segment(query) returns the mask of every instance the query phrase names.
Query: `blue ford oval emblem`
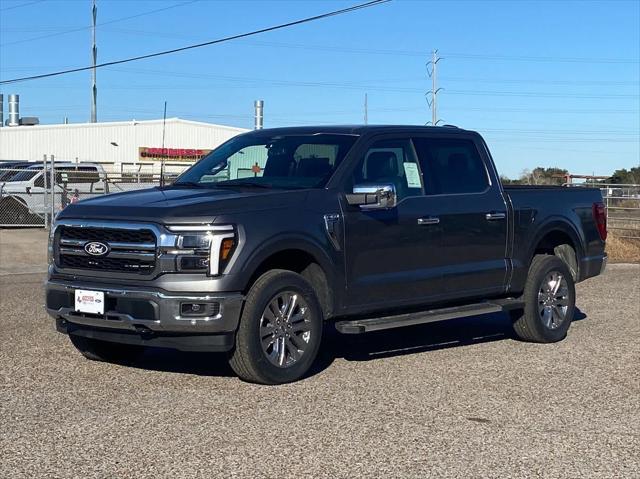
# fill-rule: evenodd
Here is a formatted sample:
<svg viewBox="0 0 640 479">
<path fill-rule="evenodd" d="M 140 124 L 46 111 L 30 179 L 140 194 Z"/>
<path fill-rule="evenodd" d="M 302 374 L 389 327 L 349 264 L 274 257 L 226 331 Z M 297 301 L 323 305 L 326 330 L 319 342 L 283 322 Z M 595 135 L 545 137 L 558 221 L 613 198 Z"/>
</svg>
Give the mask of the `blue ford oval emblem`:
<svg viewBox="0 0 640 479">
<path fill-rule="evenodd" d="M 104 243 L 95 241 L 93 242 L 89 242 L 84 245 L 84 250 L 85 248 L 86 253 L 92 256 L 105 256 L 109 251 L 109 246 Z"/>
</svg>

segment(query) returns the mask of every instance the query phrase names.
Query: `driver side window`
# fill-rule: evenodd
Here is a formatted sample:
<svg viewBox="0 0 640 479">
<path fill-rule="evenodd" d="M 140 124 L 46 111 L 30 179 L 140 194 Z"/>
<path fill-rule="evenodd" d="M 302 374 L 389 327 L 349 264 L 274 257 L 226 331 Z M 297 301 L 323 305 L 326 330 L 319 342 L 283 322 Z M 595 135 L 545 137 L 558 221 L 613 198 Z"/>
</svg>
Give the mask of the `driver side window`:
<svg viewBox="0 0 640 479">
<path fill-rule="evenodd" d="M 351 185 L 394 184 L 398 201 L 411 196 L 418 196 L 423 194 L 422 176 L 410 140 L 404 139 L 400 140 L 380 140 L 373 143 L 367 151 L 354 171 Z"/>
<path fill-rule="evenodd" d="M 39 187 L 44 188 L 45 186 L 45 176 L 46 178 L 46 187 L 50 189 L 50 176 L 48 171 L 46 175 L 41 174 L 35 179 L 34 183 L 34 187 Z"/>
</svg>

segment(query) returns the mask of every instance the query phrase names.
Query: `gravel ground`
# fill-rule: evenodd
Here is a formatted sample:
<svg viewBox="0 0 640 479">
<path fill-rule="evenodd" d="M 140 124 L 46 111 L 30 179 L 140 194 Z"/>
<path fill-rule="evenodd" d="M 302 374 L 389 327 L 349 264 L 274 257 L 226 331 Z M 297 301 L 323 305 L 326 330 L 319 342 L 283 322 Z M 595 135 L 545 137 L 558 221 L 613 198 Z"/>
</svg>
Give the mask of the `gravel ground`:
<svg viewBox="0 0 640 479">
<path fill-rule="evenodd" d="M 526 344 L 512 339 L 507 318 L 501 315 L 470 318 L 357 337 L 329 336 L 314 376 L 294 384 L 270 388 L 243 383 L 232 375 L 221 355 L 191 354 L 160 350 L 148 351 L 143 359 L 131 367 L 87 361 L 57 332 L 43 310 L 42 274 L 0 274 L 0 478 L 41 477 L 119 478 L 130 477 L 480 477 L 640 477 L 640 265 L 610 265 L 605 275 L 578 285 L 579 316 L 565 341 L 551 345 Z"/>
</svg>

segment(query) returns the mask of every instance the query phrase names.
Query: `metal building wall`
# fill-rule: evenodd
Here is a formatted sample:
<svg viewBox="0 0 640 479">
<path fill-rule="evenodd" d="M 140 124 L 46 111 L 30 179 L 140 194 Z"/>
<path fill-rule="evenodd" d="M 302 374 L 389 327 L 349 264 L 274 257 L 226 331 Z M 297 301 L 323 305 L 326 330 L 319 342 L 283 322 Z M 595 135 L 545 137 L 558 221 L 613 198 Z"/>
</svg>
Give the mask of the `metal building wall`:
<svg viewBox="0 0 640 479">
<path fill-rule="evenodd" d="M 30 126 L 0 128 L 0 160 L 16 160 L 37 161 L 42 160 L 43 155 L 55 155 L 56 159 L 106 163 L 130 163 L 138 161 L 138 147 L 162 147 L 162 120 L 143 120 L 138 121 Z M 172 118 L 166 120 L 165 141 L 165 148 L 212 149 L 230 138 L 246 131 L 245 129 Z"/>
</svg>

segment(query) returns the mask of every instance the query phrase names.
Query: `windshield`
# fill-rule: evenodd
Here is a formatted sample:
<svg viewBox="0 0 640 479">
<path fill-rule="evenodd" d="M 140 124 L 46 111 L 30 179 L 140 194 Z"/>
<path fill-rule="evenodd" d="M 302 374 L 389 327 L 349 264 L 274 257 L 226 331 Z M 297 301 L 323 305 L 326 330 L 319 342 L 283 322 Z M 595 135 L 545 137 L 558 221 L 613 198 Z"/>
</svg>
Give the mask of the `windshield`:
<svg viewBox="0 0 640 479">
<path fill-rule="evenodd" d="M 10 177 L 11 178 L 17 174 L 20 170 L 5 168 L 0 168 L 0 181 L 10 181 Z"/>
<path fill-rule="evenodd" d="M 272 188 L 309 188 L 324 187 L 335 170 L 357 139 L 356 135 L 318 134 L 309 135 L 244 135 L 231 139 L 213 151 L 180 176 L 173 185 L 198 186 L 246 186 Z"/>
<path fill-rule="evenodd" d="M 4 179 L 4 181 L 14 182 L 23 181 L 28 181 L 32 179 L 36 174 L 41 172 L 43 170 L 34 168 L 32 169 L 24 169 L 15 173 L 14 169 L 14 174 L 9 177 Z"/>
</svg>

